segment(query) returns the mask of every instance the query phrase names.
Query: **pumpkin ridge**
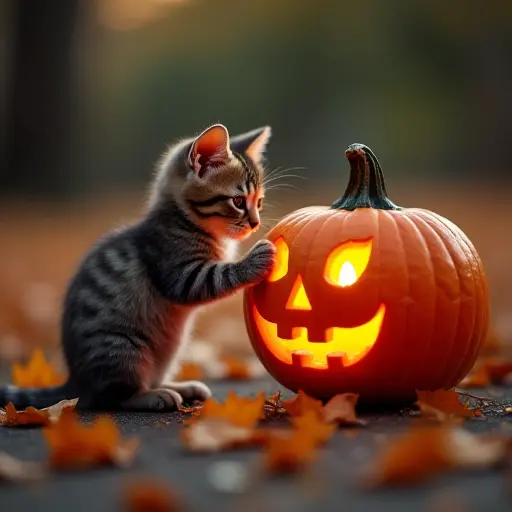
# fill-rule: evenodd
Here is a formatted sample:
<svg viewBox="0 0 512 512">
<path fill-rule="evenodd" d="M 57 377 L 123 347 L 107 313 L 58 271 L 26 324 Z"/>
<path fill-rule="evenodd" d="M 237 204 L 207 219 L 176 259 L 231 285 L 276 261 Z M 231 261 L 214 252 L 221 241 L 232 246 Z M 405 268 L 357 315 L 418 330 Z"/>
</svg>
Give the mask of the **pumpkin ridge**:
<svg viewBox="0 0 512 512">
<path fill-rule="evenodd" d="M 462 245 L 460 238 L 457 233 L 454 233 L 452 229 L 443 222 L 434 213 L 423 210 L 416 212 L 430 220 L 432 226 L 438 233 L 444 229 L 448 230 L 454 237 L 457 243 L 464 253 L 466 259 L 468 256 L 468 252 L 464 249 L 468 248 L 466 244 Z M 466 343 L 464 353 L 459 356 L 460 365 L 456 371 L 451 370 L 450 374 L 453 376 L 449 379 L 453 386 L 457 385 L 460 380 L 458 376 L 462 373 L 462 369 L 468 365 L 466 361 L 469 357 L 468 353 L 469 347 Z M 447 247 L 454 263 L 459 279 L 459 295 L 462 295 L 463 285 L 463 277 L 460 272 L 459 267 L 453 259 L 452 252 L 447 244 Z M 457 326 L 457 337 L 460 337 L 460 328 L 462 316 L 462 301 L 459 306 L 459 310 Z M 446 374 L 451 368 L 445 368 L 443 374 L 443 381 L 447 381 Z M 473 323 L 471 331 L 471 337 L 473 337 L 475 327 Z M 450 361 L 450 355 L 445 359 Z M 474 279 L 473 272 L 471 277 Z M 456 347 L 454 343 L 454 350 Z"/>
<path fill-rule="evenodd" d="M 414 237 L 414 244 L 421 244 L 427 260 L 429 263 L 429 273 L 432 274 L 433 266 L 428 245 L 418 227 L 408 215 L 398 214 L 393 216 L 397 225 L 403 250 L 405 255 L 407 278 L 409 289 L 408 297 L 411 298 L 412 287 L 411 270 L 412 262 L 416 260 L 408 253 L 407 246 L 412 243 L 409 239 Z M 407 316 L 408 320 L 407 324 L 406 335 L 404 341 L 405 344 L 415 344 L 414 349 L 410 351 L 411 358 L 408 363 L 404 379 L 406 386 L 410 385 L 411 380 L 417 382 L 425 379 L 418 379 L 418 370 L 422 378 L 425 366 L 421 361 L 426 361 L 429 354 L 433 336 L 433 327 L 432 325 L 430 334 L 426 336 L 424 342 L 419 345 L 420 349 L 417 348 L 418 344 L 416 339 L 412 340 L 409 338 L 411 330 L 411 321 L 414 309 L 409 305 Z M 428 307 L 431 307 L 434 314 L 436 310 L 436 300 L 435 293 L 433 293 L 433 299 L 430 303 L 430 295 Z M 421 298 L 424 303 L 422 309 L 426 309 L 425 297 Z M 420 356 L 417 355 L 421 349 Z M 425 328 L 421 331 L 425 332 Z"/>
<path fill-rule="evenodd" d="M 339 209 L 352 211 L 358 208 L 373 208 L 385 210 L 401 210 L 402 208 L 394 204 L 387 196 L 383 173 L 380 165 L 374 153 L 369 147 L 362 144 L 357 143 L 349 146 L 345 152 L 345 155 L 349 162 L 350 166 L 350 173 L 349 182 L 345 191 L 342 197 L 333 202 L 331 209 Z"/>
<path fill-rule="evenodd" d="M 416 209 L 408 210 L 409 215 L 426 230 L 428 230 L 429 234 L 437 239 L 439 243 L 445 250 L 449 257 L 454 269 L 454 271 L 457 277 L 458 289 L 457 295 L 460 295 L 460 283 L 459 274 L 451 252 L 444 240 L 434 227 L 424 218 L 420 215 Z M 455 348 L 454 346 L 458 329 L 458 325 L 460 313 L 460 304 L 457 308 L 457 316 L 453 325 L 453 332 L 451 335 L 450 343 L 447 352 L 448 356 L 444 359 L 448 360 L 449 355 Z M 438 382 L 443 383 L 443 374 L 445 370 L 441 364 L 437 373 L 439 379 L 432 379 Z M 434 278 L 438 277 L 437 267 L 434 264 Z M 436 280 L 436 285 L 439 290 L 439 287 Z M 454 300 L 449 297 L 447 298 L 451 301 Z M 437 305 L 437 294 L 436 296 L 436 307 Z M 440 385 L 435 386 L 440 388 Z"/>
<path fill-rule="evenodd" d="M 428 255 L 428 259 L 430 263 L 430 271 L 432 274 L 435 287 L 435 291 L 433 295 L 433 309 L 436 319 L 439 315 L 438 309 L 440 304 L 438 300 L 438 289 L 439 291 L 438 280 L 439 276 L 437 271 L 437 267 L 432 258 L 432 251 L 428 239 L 422 229 L 428 228 L 435 236 L 439 238 L 441 243 L 444 245 L 444 243 L 440 236 L 419 216 L 414 215 L 414 212 L 410 212 L 408 215 L 404 215 L 400 218 L 405 219 L 414 226 L 416 232 L 416 236 L 423 241 L 426 247 L 426 251 Z M 432 360 L 432 347 L 436 337 L 435 322 L 433 322 L 431 334 L 427 344 L 426 343 L 427 348 L 425 352 L 425 358 L 428 360 Z M 453 345 L 453 342 L 450 347 L 450 349 Z"/>
</svg>

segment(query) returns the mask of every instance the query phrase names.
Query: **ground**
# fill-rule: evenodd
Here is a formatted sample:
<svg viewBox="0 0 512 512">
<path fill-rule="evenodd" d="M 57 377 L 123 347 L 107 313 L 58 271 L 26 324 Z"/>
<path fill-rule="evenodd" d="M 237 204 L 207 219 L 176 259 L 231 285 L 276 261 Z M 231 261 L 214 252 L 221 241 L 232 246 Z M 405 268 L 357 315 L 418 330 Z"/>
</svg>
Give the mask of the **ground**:
<svg viewBox="0 0 512 512">
<path fill-rule="evenodd" d="M 53 474 L 43 483 L 36 486 L 4 485 L 1 491 L 1 510 L 22 512 L 40 510 L 84 512 L 122 511 L 123 488 L 139 476 L 158 477 L 183 496 L 189 510 L 238 512 L 291 510 L 296 512 L 315 511 L 377 510 L 381 512 L 408 510 L 432 512 L 493 511 L 510 510 L 512 497 L 506 485 L 506 473 L 498 470 L 447 475 L 415 488 L 367 492 L 357 488 L 358 474 L 370 461 L 380 442 L 397 433 L 412 421 L 410 415 L 403 413 L 364 414 L 369 423 L 353 438 L 340 430 L 324 449 L 313 470 L 303 477 L 264 477 L 258 472 L 260 456 L 257 450 L 234 451 L 215 455 L 192 455 L 182 449 L 178 436 L 181 418 L 178 413 L 153 414 L 137 413 L 116 414 L 116 419 L 125 435 L 135 435 L 142 440 L 140 454 L 130 469 L 106 468 L 82 472 Z M 0 449 L 25 460 L 44 460 L 46 448 L 40 429 L 18 429 L 0 428 Z M 252 396 L 262 389 L 269 394 L 282 388 L 268 378 L 242 383 L 211 383 L 215 398 L 223 399 L 230 388 L 243 396 Z M 491 431 L 512 426 L 512 417 L 497 416 L 491 409 L 485 419 L 467 422 L 467 427 L 476 432 Z M 500 401 L 512 405 L 512 390 L 486 390 L 501 395 Z M 480 396 L 486 393 L 481 390 L 475 390 Z M 291 394 L 283 389 L 285 397 Z"/>
</svg>

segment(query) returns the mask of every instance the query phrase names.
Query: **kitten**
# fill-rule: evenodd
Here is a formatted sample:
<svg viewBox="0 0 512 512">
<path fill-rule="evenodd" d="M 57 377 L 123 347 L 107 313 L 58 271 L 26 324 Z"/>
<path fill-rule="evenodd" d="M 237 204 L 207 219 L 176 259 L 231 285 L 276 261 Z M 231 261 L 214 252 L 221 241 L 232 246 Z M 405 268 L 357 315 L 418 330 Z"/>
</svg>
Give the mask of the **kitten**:
<svg viewBox="0 0 512 512">
<path fill-rule="evenodd" d="M 232 294 L 244 287 L 265 279 L 273 267 L 276 249 L 269 241 L 261 240 L 239 261 L 225 262 L 227 244 L 244 239 L 259 227 L 264 192 L 262 158 L 271 133 L 270 127 L 260 128 L 230 139 L 228 131 L 222 124 L 215 124 L 193 139 L 185 140 L 171 147 L 160 163 L 153 182 L 147 213 L 138 223 L 110 234 L 99 241 L 85 257 L 71 281 L 65 298 L 61 326 L 62 346 L 69 374 L 68 382 L 59 388 L 23 389 L 12 386 L 0 388 L 0 406 L 12 401 L 16 407 L 47 407 L 63 399 L 78 397 L 81 409 L 175 410 L 183 401 L 204 400 L 212 395 L 205 383 L 194 381 L 184 382 L 162 381 L 174 372 L 190 330 L 194 312 L 199 306 Z"/>
</svg>

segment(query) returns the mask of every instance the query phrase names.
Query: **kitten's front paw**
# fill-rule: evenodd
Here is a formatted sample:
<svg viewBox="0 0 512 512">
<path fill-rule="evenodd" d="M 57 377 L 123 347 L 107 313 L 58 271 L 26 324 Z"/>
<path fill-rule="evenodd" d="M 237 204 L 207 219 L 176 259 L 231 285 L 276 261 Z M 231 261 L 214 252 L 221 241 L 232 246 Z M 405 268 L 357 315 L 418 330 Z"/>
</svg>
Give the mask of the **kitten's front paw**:
<svg viewBox="0 0 512 512">
<path fill-rule="evenodd" d="M 263 239 L 256 243 L 246 257 L 244 262 L 250 275 L 251 281 L 256 282 L 262 281 L 268 278 L 274 267 L 276 259 L 276 249 L 273 243 L 267 240 Z"/>
<path fill-rule="evenodd" d="M 204 401 L 212 396 L 211 390 L 209 389 L 207 385 L 199 381 L 183 381 L 181 382 L 174 382 L 164 383 L 161 387 L 172 390 L 178 393 L 186 403 L 190 403 L 194 401 Z"/>
</svg>

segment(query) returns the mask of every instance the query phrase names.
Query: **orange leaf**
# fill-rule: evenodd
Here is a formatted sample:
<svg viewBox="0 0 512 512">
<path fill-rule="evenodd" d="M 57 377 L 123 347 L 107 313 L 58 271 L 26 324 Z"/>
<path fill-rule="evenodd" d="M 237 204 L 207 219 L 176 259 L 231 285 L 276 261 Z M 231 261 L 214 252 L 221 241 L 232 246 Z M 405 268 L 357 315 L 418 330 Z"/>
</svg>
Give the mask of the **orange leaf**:
<svg viewBox="0 0 512 512">
<path fill-rule="evenodd" d="M 457 392 L 453 389 L 450 390 L 424 391 L 416 391 L 418 399 L 416 404 L 424 416 L 436 418 L 440 421 L 444 421 L 453 417 L 462 417 L 467 418 L 482 415 L 478 409 L 471 409 L 466 405 L 462 404 L 459 399 Z"/>
<path fill-rule="evenodd" d="M 14 482 L 34 480 L 40 479 L 44 476 L 43 467 L 41 464 L 33 462 L 28 462 L 19 460 L 5 453 L 0 452 L 0 481 L 9 481 Z"/>
<path fill-rule="evenodd" d="M 326 443 L 332 436 L 337 426 L 336 424 L 328 424 L 319 416 L 315 410 L 309 410 L 300 416 L 292 418 L 292 425 L 300 432 L 302 436 L 311 438 L 315 443 L 322 444 Z"/>
<path fill-rule="evenodd" d="M 282 405 L 291 416 L 299 416 L 303 414 L 307 411 L 315 411 L 319 416 L 323 416 L 323 405 L 321 401 L 313 398 L 307 395 L 300 389 L 297 394 L 292 399 L 281 401 Z"/>
<path fill-rule="evenodd" d="M 37 409 L 33 407 L 29 407 L 21 411 L 17 411 L 11 402 L 6 405 L 4 409 L 0 408 L 0 425 L 8 427 L 17 426 L 25 426 L 29 425 L 34 426 L 48 425 L 56 422 L 64 410 L 74 409 L 79 399 L 73 400 L 64 400 L 50 407 L 42 409 Z"/>
<path fill-rule="evenodd" d="M 498 358 L 494 358 L 486 361 L 485 363 L 485 367 L 490 380 L 494 384 L 503 384 L 508 376 L 512 374 L 512 361 L 502 360 Z"/>
<path fill-rule="evenodd" d="M 275 419 L 280 417 L 287 413 L 286 409 L 283 406 L 280 397 L 280 392 L 278 391 L 269 397 L 265 400 L 263 408 L 265 419 Z"/>
<path fill-rule="evenodd" d="M 459 383 L 458 387 L 462 388 L 481 387 L 487 387 L 491 384 L 489 374 L 485 365 L 481 364 L 477 364 L 469 374 Z"/>
<path fill-rule="evenodd" d="M 176 378 L 177 381 L 196 380 L 201 380 L 205 378 L 205 373 L 203 368 L 199 364 L 192 362 L 183 362 Z"/>
<path fill-rule="evenodd" d="M 233 391 L 229 391 L 228 395 L 224 403 L 220 403 L 212 398 L 207 399 L 200 411 L 199 416 L 192 418 L 195 421 L 199 419 L 214 418 L 219 418 L 224 419 L 237 426 L 250 428 L 254 427 L 259 420 L 263 415 L 263 406 L 266 399 L 263 390 L 253 399 L 245 397 L 238 397 Z"/>
<path fill-rule="evenodd" d="M 66 378 L 58 373 L 55 369 L 46 359 L 43 350 L 39 348 L 34 350 L 31 358 L 25 366 L 19 363 L 14 363 L 12 367 L 12 380 L 13 384 L 19 387 L 49 387 L 59 385 L 64 383 Z"/>
<path fill-rule="evenodd" d="M 237 448 L 243 446 L 247 446 L 256 444 L 260 444 L 265 441 L 266 437 L 264 431 L 259 431 L 252 428 L 235 425 L 231 421 L 220 418 L 209 418 L 194 423 L 182 430 L 181 437 L 181 441 L 190 451 L 199 452 L 215 452 Z"/>
<path fill-rule="evenodd" d="M 413 428 L 398 437 L 384 448 L 375 460 L 367 475 L 368 483 L 372 485 L 407 485 L 416 484 L 442 472 L 455 468 L 482 468 L 494 466 L 504 460 L 506 456 L 507 439 L 494 437 L 475 436 L 468 431 L 460 428 L 453 428 L 445 424 L 443 426 L 432 428 L 427 427 Z"/>
<path fill-rule="evenodd" d="M 106 416 L 100 416 L 95 423 L 89 426 L 82 425 L 73 411 L 64 410 L 57 422 L 45 428 L 43 432 L 50 449 L 50 465 L 55 468 L 62 469 L 70 469 L 87 468 L 105 464 L 115 464 L 121 466 L 127 466 L 134 458 L 139 442 L 135 439 L 123 439 L 118 430 L 115 421 Z"/>
<path fill-rule="evenodd" d="M 124 509 L 128 512 L 177 512 L 183 510 L 183 506 L 181 500 L 169 487 L 165 482 L 161 482 L 149 479 L 131 482 L 126 486 L 124 501 Z"/>
<path fill-rule="evenodd" d="M 326 423 L 334 423 L 352 425 L 362 425 L 366 423 L 356 417 L 355 407 L 357 403 L 359 396 L 358 394 L 350 393 L 345 393 L 334 396 L 323 408 L 323 418 Z"/>
<path fill-rule="evenodd" d="M 290 434 L 284 431 L 281 435 L 275 433 L 268 438 L 263 460 L 264 467 L 268 472 L 276 474 L 297 472 L 315 461 L 318 455 L 317 448 L 317 437 L 308 435 L 303 429 L 297 429 Z"/>
<path fill-rule="evenodd" d="M 225 379 L 234 380 L 250 380 L 252 377 L 249 366 L 242 360 L 232 357 L 227 356 L 223 358 L 222 362 L 226 365 L 226 373 L 224 377 Z"/>
</svg>

